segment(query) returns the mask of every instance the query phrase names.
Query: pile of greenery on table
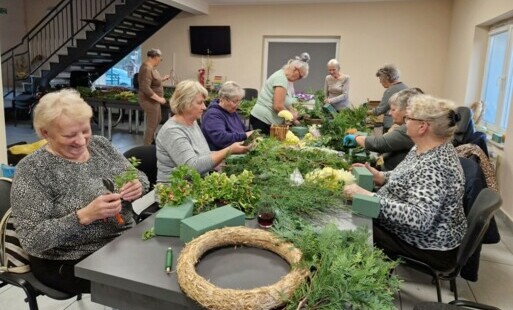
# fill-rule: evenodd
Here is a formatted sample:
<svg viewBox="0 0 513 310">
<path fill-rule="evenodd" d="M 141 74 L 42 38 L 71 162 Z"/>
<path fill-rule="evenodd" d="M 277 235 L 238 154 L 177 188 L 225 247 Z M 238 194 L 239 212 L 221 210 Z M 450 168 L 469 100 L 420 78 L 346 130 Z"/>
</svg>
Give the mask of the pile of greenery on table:
<svg viewBox="0 0 513 310">
<path fill-rule="evenodd" d="M 251 111 L 256 103 L 257 99 L 258 98 L 254 98 L 250 100 L 243 99 L 245 100 L 242 100 L 240 106 L 239 104 L 238 110 L 241 116 L 242 116 L 246 119 L 249 119 L 251 112 Z"/>
<path fill-rule="evenodd" d="M 356 129 L 361 132 L 363 131 L 370 133 L 371 129 L 366 124 L 368 108 L 364 106 L 343 109 L 333 117 L 330 121 L 324 122 L 320 128 L 320 132 L 323 137 L 326 137 L 326 146 L 338 150 L 344 150 L 343 141 L 344 136 L 352 129 Z"/>
<path fill-rule="evenodd" d="M 133 103 L 137 103 L 138 99 L 137 94 L 125 88 L 121 87 L 111 87 L 104 89 L 97 89 L 93 90 L 87 87 L 80 86 L 76 88 L 80 94 L 82 98 L 91 98 L 99 100 L 121 100 Z"/>
<path fill-rule="evenodd" d="M 297 168 L 303 175 L 317 168 L 332 167 L 337 169 L 348 168 L 348 162 L 336 152 L 314 148 L 296 148 L 286 147 L 274 139 L 263 139 L 249 155 L 233 160 L 228 160 L 225 170 L 227 174 L 251 171 L 255 175 L 254 186 L 260 194 L 259 204 L 270 205 L 276 209 L 277 216 L 272 231 L 292 243 L 303 252 L 303 256 L 300 265 L 307 268 L 311 273 L 307 281 L 298 288 L 287 304 L 286 309 L 393 309 L 394 294 L 399 290 L 399 281 L 396 276 L 390 274 L 396 263 L 389 261 L 381 251 L 372 247 L 369 243 L 369 233 L 363 229 L 355 231 L 340 231 L 332 224 L 316 229 L 312 219 L 331 209 L 343 208 L 347 210 L 340 189 L 334 190 L 307 183 L 300 186 L 294 186 L 289 179 L 291 173 Z"/>
<path fill-rule="evenodd" d="M 202 178 L 196 170 L 185 165 L 182 165 L 173 170 L 169 179 L 169 183 L 163 183 L 157 184 L 156 189 L 160 206 L 173 205 L 180 205 L 187 199 L 192 199 L 194 202 L 194 214 L 198 214 L 215 208 L 221 205 L 229 205 L 244 212 L 248 218 L 254 217 L 256 203 L 259 199 L 259 193 L 253 185 L 253 175 L 250 171 L 245 170 L 238 174 L 233 174 L 229 176 L 225 173 L 214 172 Z"/>
</svg>

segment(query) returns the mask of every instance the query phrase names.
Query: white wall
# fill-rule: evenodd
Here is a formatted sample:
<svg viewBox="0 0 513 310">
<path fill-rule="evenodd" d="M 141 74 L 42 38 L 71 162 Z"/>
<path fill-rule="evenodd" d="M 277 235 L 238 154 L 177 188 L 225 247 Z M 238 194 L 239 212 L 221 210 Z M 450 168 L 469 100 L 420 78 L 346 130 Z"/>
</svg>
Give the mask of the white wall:
<svg viewBox="0 0 513 310">
<path fill-rule="evenodd" d="M 208 15 L 194 16 L 188 13 L 181 13 L 158 32 L 143 45 L 143 52 L 152 47 L 161 48 L 164 60 L 158 68 L 162 74 L 169 73 L 172 66 L 173 53 L 175 56 L 176 72 L 181 79 L 196 78 L 197 71 L 201 66 L 201 56 L 190 55 L 188 31 L 190 25 L 230 25 L 232 33 L 232 55 L 213 57 L 214 69 L 213 75 L 222 75 L 238 82 L 245 87 L 261 89 L 263 50 L 263 36 L 338 36 L 342 39 L 339 58 L 343 72 L 351 76 L 350 100 L 357 105 L 368 99 L 380 99 L 384 90 L 374 75 L 378 68 L 386 63 L 395 63 L 402 71 L 402 79 L 407 85 L 420 87 L 428 92 L 438 95 L 442 92 L 449 36 L 452 2 L 444 0 L 418 0 L 418 1 L 347 3 L 343 4 L 271 5 L 211 6 Z"/>
<path fill-rule="evenodd" d="M 509 0 L 454 0 L 453 15 L 451 22 L 447 65 L 446 69 L 443 96 L 452 99 L 462 105 L 467 105 L 474 101 L 479 99 L 486 54 L 487 34 L 487 25 L 509 16 L 513 16 L 513 1 Z M 513 183 L 513 108 L 510 112 L 508 128 L 506 134 L 507 138 L 503 151 L 499 151 L 499 162 L 498 179 L 502 197 L 504 202 L 501 209 L 513 220 L 513 193 L 508 186 Z"/>
<path fill-rule="evenodd" d="M 17 44 L 21 42 L 21 38 L 25 35 L 26 31 L 25 22 L 24 5 L 24 1 L 0 0 L 0 7 L 7 9 L 7 15 L 0 15 L 0 41 L 2 41 L 2 48 L 0 51 L 3 52 L 11 48 Z"/>
</svg>

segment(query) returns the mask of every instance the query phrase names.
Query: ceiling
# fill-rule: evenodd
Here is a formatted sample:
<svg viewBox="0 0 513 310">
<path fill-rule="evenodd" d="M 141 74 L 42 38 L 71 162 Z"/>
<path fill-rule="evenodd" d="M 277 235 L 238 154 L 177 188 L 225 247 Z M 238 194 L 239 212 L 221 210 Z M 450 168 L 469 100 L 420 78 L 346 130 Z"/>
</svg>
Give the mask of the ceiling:
<svg viewBox="0 0 513 310">
<path fill-rule="evenodd" d="M 399 1 L 397 0 L 202 0 L 209 5 L 241 5 L 245 4 L 249 5 L 260 4 L 298 4 L 313 3 L 311 4 L 320 3 L 340 3 L 363 2 L 374 2 L 395 1 Z M 417 1 L 419 0 L 398 0 L 400 1 Z"/>
</svg>

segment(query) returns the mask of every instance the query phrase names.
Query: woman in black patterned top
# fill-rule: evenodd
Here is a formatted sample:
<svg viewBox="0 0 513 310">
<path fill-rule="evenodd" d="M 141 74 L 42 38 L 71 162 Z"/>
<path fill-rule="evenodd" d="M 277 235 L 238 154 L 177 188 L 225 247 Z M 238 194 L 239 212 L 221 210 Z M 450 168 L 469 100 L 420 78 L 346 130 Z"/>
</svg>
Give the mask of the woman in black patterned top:
<svg viewBox="0 0 513 310">
<path fill-rule="evenodd" d="M 139 173 L 138 178 L 122 186 L 118 193 L 111 193 L 104 187 L 102 179 L 110 179 L 125 172 L 130 163 L 104 137 L 92 136 L 90 124 L 92 113 L 91 107 L 73 90 L 64 90 L 43 96 L 34 112 L 34 127 L 40 137 L 49 141 L 46 145 L 22 160 L 17 166 L 11 193 L 12 213 L 15 217 L 16 231 L 23 247 L 29 253 L 33 273 L 40 281 L 59 290 L 72 293 L 86 293 L 90 291 L 89 281 L 74 277 L 74 265 L 109 242 L 133 225 L 130 209 L 122 208 L 121 200 L 132 201 L 141 196 L 149 186 L 147 178 L 143 173 Z M 114 217 L 119 213 L 123 219 L 123 224 Z"/>
<path fill-rule="evenodd" d="M 405 118 L 408 137 L 412 139 L 415 145 L 402 162 L 391 172 L 380 172 L 366 165 L 373 175 L 375 183 L 382 186 L 378 192 L 373 194 L 356 185 L 345 186 L 344 193 L 349 196 L 356 193 L 380 197 L 380 214 L 374 224 L 374 241 L 376 246 L 383 249 L 391 258 L 399 254 L 409 256 L 430 264 L 443 272 L 456 261 L 457 249 L 466 231 L 467 225 L 462 205 L 462 199 L 464 191 L 464 175 L 457 155 L 451 142 L 457 120 L 454 103 L 425 95 L 417 95 L 410 100 Z"/>
</svg>

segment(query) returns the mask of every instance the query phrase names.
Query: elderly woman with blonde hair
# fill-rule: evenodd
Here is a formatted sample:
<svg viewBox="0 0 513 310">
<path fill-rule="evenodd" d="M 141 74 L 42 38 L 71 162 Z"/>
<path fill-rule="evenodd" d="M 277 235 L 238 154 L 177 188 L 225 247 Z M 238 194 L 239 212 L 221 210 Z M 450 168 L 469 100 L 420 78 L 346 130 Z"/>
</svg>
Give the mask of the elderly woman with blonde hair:
<svg viewBox="0 0 513 310">
<path fill-rule="evenodd" d="M 466 231 L 467 224 L 462 204 L 465 180 L 462 168 L 456 152 L 451 142 L 458 119 L 453 102 L 424 95 L 418 95 L 411 98 L 405 116 L 407 133 L 415 145 L 401 163 L 391 172 L 380 172 L 366 164 L 373 176 L 374 182 L 382 187 L 376 193 L 372 193 L 356 185 L 346 185 L 343 192 L 348 196 L 359 194 L 378 197 L 381 209 L 378 217 L 374 224 L 374 241 L 376 246 L 384 250 L 386 254 L 393 258 L 399 255 L 404 255 L 429 264 L 438 270 L 446 270 L 455 264 L 458 248 Z"/>
<path fill-rule="evenodd" d="M 157 136 L 156 142 L 157 152 L 157 182 L 167 182 L 170 175 L 174 168 L 183 164 L 187 165 L 197 170 L 200 174 L 204 175 L 213 169 L 231 154 L 237 154 L 249 152 L 249 146 L 243 146 L 241 142 L 235 142 L 228 146 L 218 151 L 211 152 L 208 144 L 197 122 L 201 118 L 203 113 L 207 109 L 204 102 L 208 94 L 207 90 L 197 81 L 187 80 L 179 83 L 176 87 L 171 99 L 171 108 L 174 114 L 162 127 Z"/>
<path fill-rule="evenodd" d="M 236 142 L 244 141 L 253 131 L 247 131 L 242 121 L 237 113 L 237 109 L 244 97 L 245 92 L 236 82 L 230 81 L 226 81 L 219 90 L 219 98 L 212 101 L 202 119 L 201 129 L 208 143 L 211 150 L 216 151 L 224 148 Z"/>
<path fill-rule="evenodd" d="M 132 201 L 140 197 L 149 186 L 147 178 L 142 172 L 137 172 L 137 179 L 127 182 L 113 194 L 104 187 L 103 179 L 111 180 L 116 176 L 123 174 L 130 165 L 129 161 L 112 146 L 108 140 L 100 136 L 93 136 L 90 124 L 92 108 L 74 90 L 63 90 L 42 96 L 34 112 L 34 126 L 38 135 L 48 141 L 47 145 L 24 158 L 18 164 L 12 186 L 11 195 L 12 212 L 16 220 L 16 230 L 23 248 L 29 253 L 33 275 L 45 284 L 58 290 L 76 294 L 90 292 L 90 281 L 74 277 L 74 265 L 106 244 L 133 225 L 132 212 L 129 208 L 122 208 L 122 200 Z"/>
<path fill-rule="evenodd" d="M 293 122 L 298 123 L 298 114 L 292 106 L 292 103 L 296 101 L 293 95 L 293 83 L 301 79 L 306 78 L 309 72 L 309 63 L 310 57 L 308 53 L 303 53 L 294 59 L 292 59 L 279 70 L 273 73 L 266 81 L 263 86 L 256 103 L 251 112 L 250 121 L 253 129 L 260 129 L 263 134 L 270 135 L 270 128 L 272 124 L 283 124 L 284 120 L 277 115 L 281 110 L 287 110 L 291 112 L 293 116 Z"/>
<path fill-rule="evenodd" d="M 324 90 L 325 98 L 324 103 L 331 105 L 338 111 L 349 106 L 349 85 L 350 79 L 349 75 L 343 74 L 340 70 L 340 65 L 337 59 L 332 59 L 328 61 L 327 66 L 328 74 L 325 79 Z"/>
</svg>

